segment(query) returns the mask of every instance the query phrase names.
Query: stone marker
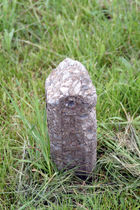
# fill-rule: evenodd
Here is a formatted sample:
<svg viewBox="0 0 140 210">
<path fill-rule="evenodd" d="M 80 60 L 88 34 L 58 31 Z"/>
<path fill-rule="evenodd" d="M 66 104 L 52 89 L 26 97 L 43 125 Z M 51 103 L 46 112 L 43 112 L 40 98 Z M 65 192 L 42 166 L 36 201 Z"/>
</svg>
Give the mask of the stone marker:
<svg viewBox="0 0 140 210">
<path fill-rule="evenodd" d="M 96 165 L 96 149 L 97 145 L 96 132 L 96 110 L 95 108 L 97 100 L 96 90 L 92 83 L 87 71 L 83 65 L 80 62 L 67 58 L 59 64 L 57 68 L 53 70 L 46 80 L 45 88 L 46 92 L 47 115 L 48 131 L 50 139 L 50 150 L 52 159 L 56 165 L 58 169 L 70 169 L 76 167 L 76 172 L 84 174 L 89 174 Z"/>
</svg>

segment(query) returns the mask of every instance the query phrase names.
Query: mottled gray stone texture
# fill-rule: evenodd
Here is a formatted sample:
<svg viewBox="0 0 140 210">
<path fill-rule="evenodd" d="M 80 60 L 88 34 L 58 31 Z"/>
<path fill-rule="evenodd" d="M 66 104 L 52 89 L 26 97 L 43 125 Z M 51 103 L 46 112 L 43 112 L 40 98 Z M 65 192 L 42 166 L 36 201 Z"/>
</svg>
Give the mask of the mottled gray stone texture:
<svg viewBox="0 0 140 210">
<path fill-rule="evenodd" d="M 50 144 L 51 156 L 58 169 L 66 169 L 77 168 L 75 169 L 78 173 L 82 172 L 87 174 L 91 172 L 94 167 L 95 169 L 96 161 L 96 149 L 97 145 L 96 132 L 96 110 L 95 108 L 97 100 L 96 90 L 92 83 L 88 73 L 84 66 L 80 62 L 67 58 L 59 64 L 57 68 L 53 70 L 46 80 L 45 86 L 46 94 L 47 113 L 47 117 L 48 131 L 50 139 Z"/>
</svg>

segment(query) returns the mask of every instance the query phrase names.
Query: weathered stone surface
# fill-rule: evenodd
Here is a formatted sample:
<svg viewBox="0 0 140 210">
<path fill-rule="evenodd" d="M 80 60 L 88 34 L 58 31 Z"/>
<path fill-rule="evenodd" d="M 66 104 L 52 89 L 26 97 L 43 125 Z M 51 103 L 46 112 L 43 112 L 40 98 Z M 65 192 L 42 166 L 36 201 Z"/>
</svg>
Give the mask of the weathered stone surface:
<svg viewBox="0 0 140 210">
<path fill-rule="evenodd" d="M 62 62 L 60 63 L 56 69 L 54 69 L 46 80 L 45 87 L 46 93 L 47 115 L 48 130 L 50 139 L 50 143 L 51 155 L 52 159 L 55 163 L 58 169 L 71 168 L 77 167 L 76 171 L 90 173 L 96 164 L 96 148 L 97 144 L 96 133 L 96 111 L 95 109 L 97 98 L 95 87 L 94 87 L 86 69 L 80 62 L 67 58 Z"/>
</svg>

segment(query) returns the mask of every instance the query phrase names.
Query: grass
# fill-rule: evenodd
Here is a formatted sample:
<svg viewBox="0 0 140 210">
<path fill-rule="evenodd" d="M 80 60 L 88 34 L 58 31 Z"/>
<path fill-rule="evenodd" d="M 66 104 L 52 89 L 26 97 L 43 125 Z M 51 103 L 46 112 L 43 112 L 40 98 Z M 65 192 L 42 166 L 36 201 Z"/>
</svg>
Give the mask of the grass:
<svg viewBox="0 0 140 210">
<path fill-rule="evenodd" d="M 25 1 L 21 0 L 0 0 L 0 76 L 1 80 L 0 97 L 0 123 L 1 127 L 0 138 L 0 209 L 78 209 L 140 209 L 140 203 L 140 104 L 139 102 L 140 94 L 140 4 L 137 0 L 111 1 L 69 0 L 48 0 L 44 1 L 40 0 L 29 0 Z M 88 70 L 97 91 L 98 97 L 97 108 L 98 130 L 98 158 L 96 170 L 93 173 L 93 179 L 86 182 L 74 175 L 73 171 L 62 172 L 58 172 L 50 159 L 49 148 L 49 141 L 46 124 L 45 96 L 45 92 L 44 88 L 45 80 L 49 73 L 54 68 L 66 57 L 76 59 L 85 65 Z"/>
</svg>

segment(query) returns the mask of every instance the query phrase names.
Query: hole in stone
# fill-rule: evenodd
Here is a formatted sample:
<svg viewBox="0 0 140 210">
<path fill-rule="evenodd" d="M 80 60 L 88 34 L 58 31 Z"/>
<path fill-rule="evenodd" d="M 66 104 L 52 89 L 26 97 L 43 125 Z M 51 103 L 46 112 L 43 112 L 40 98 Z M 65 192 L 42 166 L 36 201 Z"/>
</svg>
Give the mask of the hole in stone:
<svg viewBox="0 0 140 210">
<path fill-rule="evenodd" d="M 75 104 L 76 103 L 72 100 L 68 102 L 68 106 L 71 107 L 73 107 Z"/>
</svg>

